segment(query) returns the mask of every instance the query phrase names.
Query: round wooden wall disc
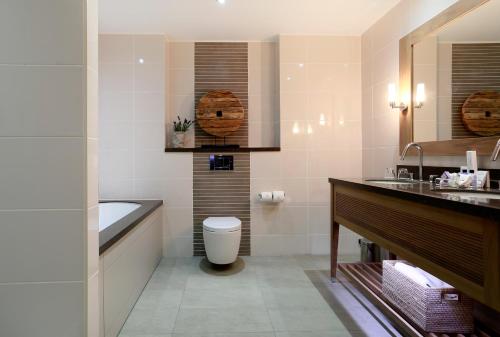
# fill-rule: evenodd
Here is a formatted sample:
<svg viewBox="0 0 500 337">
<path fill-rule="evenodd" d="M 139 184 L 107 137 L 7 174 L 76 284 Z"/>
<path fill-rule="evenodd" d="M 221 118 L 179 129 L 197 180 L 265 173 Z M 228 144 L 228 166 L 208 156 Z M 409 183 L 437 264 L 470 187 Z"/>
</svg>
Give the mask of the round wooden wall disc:
<svg viewBox="0 0 500 337">
<path fill-rule="evenodd" d="M 462 107 L 462 119 L 466 128 L 473 133 L 482 136 L 493 136 L 500 133 L 500 93 L 492 91 L 485 91 L 483 92 L 477 92 L 469 96 L 464 103 Z"/>
<path fill-rule="evenodd" d="M 231 91 L 225 90 L 215 90 L 209 92 L 204 96 L 199 101 L 196 113 L 196 119 L 198 124 L 203 130 L 209 134 L 220 137 L 228 136 L 239 129 L 244 120 L 244 108 L 240 101 Z"/>
</svg>

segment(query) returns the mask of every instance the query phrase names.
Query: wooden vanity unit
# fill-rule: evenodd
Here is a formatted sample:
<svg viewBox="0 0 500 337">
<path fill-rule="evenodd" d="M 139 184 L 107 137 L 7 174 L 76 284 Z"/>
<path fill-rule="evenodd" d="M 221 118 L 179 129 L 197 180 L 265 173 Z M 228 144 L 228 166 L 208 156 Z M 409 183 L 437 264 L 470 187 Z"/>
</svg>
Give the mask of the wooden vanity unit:
<svg viewBox="0 0 500 337">
<path fill-rule="evenodd" d="M 334 279 L 337 274 L 337 255 L 340 224 L 387 249 L 398 256 L 435 275 L 476 300 L 500 312 L 500 200 L 483 199 L 474 201 L 452 198 L 432 190 L 429 183 L 406 184 L 396 185 L 382 184 L 353 179 L 347 180 L 330 178 L 331 190 L 331 275 Z"/>
</svg>

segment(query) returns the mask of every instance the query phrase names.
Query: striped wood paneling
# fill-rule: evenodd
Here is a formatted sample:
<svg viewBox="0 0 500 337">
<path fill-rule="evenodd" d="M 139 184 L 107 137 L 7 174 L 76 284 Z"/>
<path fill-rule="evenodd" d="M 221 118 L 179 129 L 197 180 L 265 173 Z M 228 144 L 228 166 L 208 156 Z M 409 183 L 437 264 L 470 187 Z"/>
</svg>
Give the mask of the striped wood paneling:
<svg viewBox="0 0 500 337">
<path fill-rule="evenodd" d="M 468 131 L 463 124 L 461 114 L 461 109 L 464 102 L 468 96 L 478 91 L 493 90 L 500 91 L 500 43 L 486 43 L 482 44 L 452 44 L 452 139 L 469 138 L 478 136 Z"/>
<path fill-rule="evenodd" d="M 482 235 L 453 227 L 444 223 L 413 215 L 400 210 L 390 208 L 345 194 L 336 192 L 335 197 L 335 210 L 336 214 L 351 222 L 364 227 L 370 231 L 395 243 L 428 260 L 446 268 L 454 273 L 479 285 L 483 285 L 484 279 L 484 259 L 483 254 L 485 245 Z"/>
<path fill-rule="evenodd" d="M 193 216 L 194 232 L 193 247 L 195 256 L 205 256 L 205 249 L 203 239 L 203 230 L 202 223 L 204 219 L 210 216 L 234 216 L 238 218 L 242 221 L 242 234 L 239 255 L 250 255 L 250 153 L 223 153 L 226 155 L 234 155 L 234 171 L 209 171 L 209 153 L 193 153 Z"/>
<path fill-rule="evenodd" d="M 245 118 L 239 130 L 232 135 L 226 137 L 226 144 L 237 144 L 243 147 L 248 147 L 248 43 L 216 42 L 195 42 L 195 106 L 197 107 L 200 98 L 210 90 L 221 89 L 230 90 L 240 99 L 245 110 Z M 217 138 L 204 132 L 196 123 L 195 128 L 195 146 L 198 147 L 204 144 L 214 145 L 215 140 L 220 146 L 224 142 L 223 138 Z"/>
</svg>

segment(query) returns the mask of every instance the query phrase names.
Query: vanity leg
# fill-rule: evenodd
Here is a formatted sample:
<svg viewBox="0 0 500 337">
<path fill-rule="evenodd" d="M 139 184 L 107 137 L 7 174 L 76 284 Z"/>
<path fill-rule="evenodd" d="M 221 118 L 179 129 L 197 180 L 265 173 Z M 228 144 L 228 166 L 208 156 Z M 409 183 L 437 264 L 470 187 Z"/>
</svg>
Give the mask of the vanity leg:
<svg viewBox="0 0 500 337">
<path fill-rule="evenodd" d="M 332 219 L 331 230 L 331 278 L 332 282 L 336 282 L 337 274 L 337 267 L 338 251 L 339 229 L 339 224 L 335 222 Z"/>
<path fill-rule="evenodd" d="M 335 216 L 335 186 L 332 182 L 331 187 L 330 213 L 331 219 L 331 239 L 330 237 L 331 245 L 331 278 L 332 282 L 336 282 L 337 272 L 338 247 L 339 233 L 339 224 L 334 220 Z"/>
</svg>

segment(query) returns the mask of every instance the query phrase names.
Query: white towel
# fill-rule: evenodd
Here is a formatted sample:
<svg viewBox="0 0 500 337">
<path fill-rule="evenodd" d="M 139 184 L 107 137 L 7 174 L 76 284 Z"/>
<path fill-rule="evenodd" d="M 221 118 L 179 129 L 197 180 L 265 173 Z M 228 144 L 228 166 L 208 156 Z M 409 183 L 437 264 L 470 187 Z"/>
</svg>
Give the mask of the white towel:
<svg viewBox="0 0 500 337">
<path fill-rule="evenodd" d="M 432 288 L 452 288 L 452 286 L 446 283 L 432 275 L 421 269 L 409 265 L 402 262 L 396 262 L 395 269 L 399 271 L 414 281 L 422 286 Z"/>
<path fill-rule="evenodd" d="M 397 270 L 411 279 L 420 285 L 424 287 L 430 287 L 430 283 L 427 278 L 423 275 L 414 267 L 413 267 L 401 262 L 397 262 L 395 265 L 395 269 Z"/>
<path fill-rule="evenodd" d="M 429 283 L 431 288 L 453 288 L 452 286 L 443 281 L 439 279 L 433 275 L 419 268 L 416 268 L 420 273 L 426 277 Z"/>
</svg>

